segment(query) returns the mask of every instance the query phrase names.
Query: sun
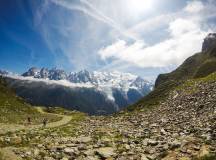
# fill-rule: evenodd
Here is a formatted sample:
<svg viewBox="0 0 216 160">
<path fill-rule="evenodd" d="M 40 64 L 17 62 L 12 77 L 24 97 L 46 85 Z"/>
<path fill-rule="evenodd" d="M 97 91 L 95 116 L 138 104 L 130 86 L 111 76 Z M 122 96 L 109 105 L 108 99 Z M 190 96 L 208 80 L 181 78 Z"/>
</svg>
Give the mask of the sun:
<svg viewBox="0 0 216 160">
<path fill-rule="evenodd" d="M 140 14 L 146 12 L 147 12 L 151 9 L 153 8 L 153 0 L 126 0 L 127 5 L 126 3 L 128 9 L 129 9 L 131 13 L 136 14 Z"/>
</svg>

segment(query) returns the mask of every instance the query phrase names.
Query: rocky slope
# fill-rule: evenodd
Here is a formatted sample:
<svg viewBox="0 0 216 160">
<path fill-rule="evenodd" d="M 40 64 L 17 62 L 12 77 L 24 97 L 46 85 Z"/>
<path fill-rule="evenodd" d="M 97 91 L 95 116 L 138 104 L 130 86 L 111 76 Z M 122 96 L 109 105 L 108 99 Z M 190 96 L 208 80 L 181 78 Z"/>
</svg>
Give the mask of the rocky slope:
<svg viewBox="0 0 216 160">
<path fill-rule="evenodd" d="M 16 133 L 16 137 L 20 137 L 22 140 L 16 143 L 8 142 L 7 146 L 16 146 L 13 150 L 17 156 L 27 159 L 51 159 L 49 160 L 60 159 L 97 160 L 110 159 L 125 160 L 123 159 L 140 160 L 188 160 L 202 157 L 208 155 L 208 159 L 214 160 L 216 151 L 216 100 L 216 72 L 205 78 L 192 80 L 188 81 L 171 91 L 167 99 L 154 108 L 150 109 L 142 109 L 130 113 L 126 112 L 111 116 L 87 117 L 78 120 L 76 116 L 72 115 L 74 121 L 62 127 L 51 129 L 47 128 L 42 130 L 37 130 L 26 132 L 21 131 Z M 13 139 L 13 136 L 3 135 L 2 138 L 3 142 L 8 139 Z M 24 145 L 26 147 L 16 147 Z"/>
<path fill-rule="evenodd" d="M 108 116 L 86 116 L 74 113 L 66 113 L 72 117 L 71 123 L 55 128 L 44 128 L 27 131 L 21 131 L 11 134 L 0 135 L 0 147 L 9 147 L 12 152 L 19 158 L 41 160 L 68 160 L 72 159 L 83 160 L 107 160 L 111 159 L 122 160 L 210 160 L 216 160 L 216 72 L 210 69 L 207 76 L 202 75 L 202 78 L 191 77 L 187 77 L 177 82 L 173 80 L 168 80 L 157 86 L 156 89 L 133 107 L 133 112 L 123 111 L 117 114 Z M 210 56 L 215 54 L 214 47 L 205 52 L 201 53 Z M 209 65 L 205 65 L 204 72 L 213 66 Z M 201 58 L 206 57 L 201 55 L 199 62 L 202 62 Z"/>
<path fill-rule="evenodd" d="M 146 108 L 150 108 L 154 106 L 157 106 L 161 101 L 166 100 L 167 96 L 168 96 L 170 91 L 171 91 L 176 87 L 184 83 L 185 81 L 196 78 L 201 78 L 207 76 L 212 73 L 216 71 L 216 41 L 215 34 L 211 32 L 205 39 L 203 43 L 205 50 L 192 56 L 185 60 L 183 64 L 181 65 L 175 70 L 170 73 L 164 74 L 159 75 L 155 83 L 155 87 L 153 91 L 139 101 L 134 105 L 128 107 L 127 109 L 130 110 L 134 110 L 137 108 L 143 107 Z"/>
</svg>

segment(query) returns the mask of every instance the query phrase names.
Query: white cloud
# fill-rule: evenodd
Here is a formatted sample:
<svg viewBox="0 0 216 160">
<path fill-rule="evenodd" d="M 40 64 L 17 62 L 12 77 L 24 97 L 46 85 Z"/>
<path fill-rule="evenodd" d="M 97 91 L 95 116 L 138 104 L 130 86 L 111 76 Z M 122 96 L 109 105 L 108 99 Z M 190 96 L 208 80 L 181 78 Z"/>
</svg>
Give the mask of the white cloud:
<svg viewBox="0 0 216 160">
<path fill-rule="evenodd" d="M 94 88 L 95 86 L 89 83 L 73 83 L 66 80 L 55 80 L 43 79 L 39 79 L 32 77 L 25 77 L 18 75 L 9 75 L 5 76 L 10 78 L 24 81 L 25 83 L 38 82 L 42 82 L 49 85 L 57 85 L 64 86 L 72 88 Z"/>
<path fill-rule="evenodd" d="M 204 4 L 200 1 L 195 0 L 188 2 L 188 3 L 186 7 L 185 6 L 185 11 L 189 12 L 190 13 L 197 13 L 203 10 L 204 8 Z"/>
<path fill-rule="evenodd" d="M 139 40 L 131 44 L 126 42 L 128 40 L 118 40 L 112 44 L 102 48 L 97 52 L 103 60 L 111 58 L 114 60 L 115 67 L 119 62 L 120 64 L 125 63 L 129 66 L 135 66 L 144 68 L 149 67 L 165 67 L 171 65 L 178 65 L 182 63 L 186 58 L 201 50 L 203 40 L 206 35 L 213 30 L 207 24 L 207 20 L 210 18 L 215 17 L 214 11 L 215 7 L 210 0 L 205 3 L 198 1 L 189 1 L 185 7 L 180 11 L 168 14 L 160 15 L 149 19 L 139 23 L 130 28 L 129 30 L 134 33 L 142 35 L 142 33 L 150 32 L 154 31 L 163 26 L 168 26 L 167 31 L 168 33 L 165 39 L 155 44 L 147 46 L 145 43 Z M 111 68 L 113 66 L 110 64 Z M 163 30 L 160 32 L 164 32 Z"/>
<path fill-rule="evenodd" d="M 38 29 L 39 27 L 47 44 L 55 48 L 58 46 L 76 68 L 77 70 L 94 66 L 90 69 L 102 69 L 115 70 L 123 67 L 127 73 L 127 68 L 134 67 L 139 67 L 143 68 L 148 67 L 166 67 L 170 65 L 178 65 L 185 59 L 196 52 L 200 51 L 202 41 L 206 34 L 211 30 L 210 28 L 215 28 L 214 24 L 210 27 L 207 20 L 216 16 L 215 9 L 214 0 L 201 1 L 199 0 L 189 1 L 182 9 L 178 8 L 177 12 L 155 10 L 153 14 L 149 13 L 150 16 L 141 15 L 136 19 L 127 12 L 128 11 L 125 6 L 125 0 L 107 0 L 103 1 L 99 0 L 80 0 L 76 1 L 58 0 L 46 0 L 52 5 L 54 4 L 71 13 L 75 16 L 61 15 L 56 18 L 63 19 L 57 23 L 39 24 Z M 50 32 L 50 26 L 55 24 L 59 35 L 63 35 L 63 40 L 55 41 L 58 43 L 53 43 L 53 35 L 57 33 Z M 53 12 L 50 7 L 50 10 L 44 10 L 45 14 Z M 39 21 L 44 17 L 39 14 L 38 17 Z M 175 2 L 174 2 L 169 5 L 175 5 Z M 155 5 L 157 5 L 157 0 L 155 0 Z M 73 32 L 80 33 L 74 35 Z M 77 17 L 75 21 L 73 17 Z M 45 8 L 50 6 L 45 5 Z M 148 45 L 145 43 L 149 41 Z M 101 62 L 103 59 L 105 63 Z"/>
<path fill-rule="evenodd" d="M 164 26 L 168 24 L 169 22 L 173 20 L 176 15 L 176 13 L 174 14 L 167 14 L 161 15 L 154 17 L 152 17 L 135 25 L 129 29 L 129 31 L 135 34 L 139 37 L 139 35 L 143 32 L 147 33 L 152 32 L 156 30 L 162 26 Z"/>
<path fill-rule="evenodd" d="M 51 2 L 55 3 L 55 4 L 63 7 L 70 10 L 75 11 L 73 10 L 79 11 L 93 18 L 106 24 L 115 30 L 116 30 L 121 34 L 126 37 L 130 39 L 137 40 L 137 38 L 134 34 L 127 30 L 108 16 L 106 15 L 101 11 L 94 6 L 90 1 L 84 0 L 80 0 L 81 4 L 74 4 L 67 2 L 69 1 L 61 0 L 51 0 Z"/>
<path fill-rule="evenodd" d="M 199 30 L 200 26 L 197 22 L 190 20 L 188 20 L 180 18 L 174 21 L 169 24 L 169 28 L 171 35 L 175 37 L 182 36 L 182 34 L 185 34 L 189 32 Z"/>
<path fill-rule="evenodd" d="M 103 59 L 113 58 L 119 60 L 127 62 L 140 67 L 162 67 L 170 65 L 178 65 L 183 62 L 186 58 L 190 56 L 196 52 L 200 51 L 203 38 L 207 35 L 207 31 L 202 30 L 200 24 L 190 19 L 183 19 L 179 18 L 169 24 L 169 28 L 170 38 L 169 38 L 152 46 L 145 47 L 147 46 L 141 41 L 134 42 L 133 44 L 129 44 L 123 40 L 119 40 L 115 43 L 107 47 L 100 49 L 98 53 Z"/>
</svg>

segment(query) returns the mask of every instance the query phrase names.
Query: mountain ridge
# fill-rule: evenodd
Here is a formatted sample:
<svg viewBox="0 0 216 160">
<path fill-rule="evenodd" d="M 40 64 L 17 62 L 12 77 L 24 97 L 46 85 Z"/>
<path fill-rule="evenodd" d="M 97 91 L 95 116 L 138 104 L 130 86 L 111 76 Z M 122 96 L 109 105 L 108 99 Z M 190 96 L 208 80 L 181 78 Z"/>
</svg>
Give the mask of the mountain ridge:
<svg viewBox="0 0 216 160">
<path fill-rule="evenodd" d="M 212 73 L 216 72 L 216 34 L 214 33 L 209 33 L 205 39 L 204 39 L 202 47 L 202 51 L 193 55 L 185 60 L 177 69 L 169 73 L 164 74 L 160 74 L 157 78 L 155 82 L 155 87 L 153 91 L 148 94 L 148 95 L 141 99 L 135 104 L 128 107 L 128 110 L 133 110 L 137 108 L 150 108 L 159 104 L 168 96 L 170 91 L 189 80 L 193 79 L 206 77 Z"/>
<path fill-rule="evenodd" d="M 153 84 L 145 80 L 138 76 L 133 75 L 128 73 L 112 72 L 89 72 L 85 70 L 83 71 L 67 74 L 63 70 L 55 69 L 48 70 L 48 69 L 41 68 L 43 69 L 31 68 L 21 76 L 17 75 L 4 74 L 5 78 L 10 87 L 15 90 L 17 94 L 26 100 L 33 105 L 36 105 L 64 107 L 70 109 L 76 110 L 91 114 L 110 114 L 116 112 L 133 103 L 137 101 L 152 90 Z M 92 95 L 92 98 L 87 97 Z M 58 91 L 59 95 L 56 94 Z"/>
<path fill-rule="evenodd" d="M 155 83 L 155 87 L 157 87 L 168 81 L 184 81 L 188 79 L 205 77 L 215 71 L 216 71 L 216 33 L 209 33 L 205 39 L 204 39 L 202 47 L 202 51 L 200 53 L 196 53 L 196 54 L 188 58 L 184 61 L 182 65 L 181 65 L 175 70 L 170 73 L 164 74 L 160 74 L 157 78 Z M 211 68 L 208 72 L 204 73 L 200 73 L 206 62 L 211 63 L 212 67 Z"/>
</svg>

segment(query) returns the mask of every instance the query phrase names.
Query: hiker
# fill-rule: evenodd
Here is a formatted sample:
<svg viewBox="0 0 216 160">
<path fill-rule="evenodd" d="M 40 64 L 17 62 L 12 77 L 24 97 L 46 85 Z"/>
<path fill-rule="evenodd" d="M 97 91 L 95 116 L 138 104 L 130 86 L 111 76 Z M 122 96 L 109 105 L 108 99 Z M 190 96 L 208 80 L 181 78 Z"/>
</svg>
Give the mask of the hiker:
<svg viewBox="0 0 216 160">
<path fill-rule="evenodd" d="M 44 118 L 43 121 L 43 126 L 46 127 L 47 123 L 48 119 L 47 121 L 47 118 Z"/>
<path fill-rule="evenodd" d="M 30 125 L 31 123 L 31 118 L 29 116 L 27 119 L 28 124 Z"/>
</svg>

